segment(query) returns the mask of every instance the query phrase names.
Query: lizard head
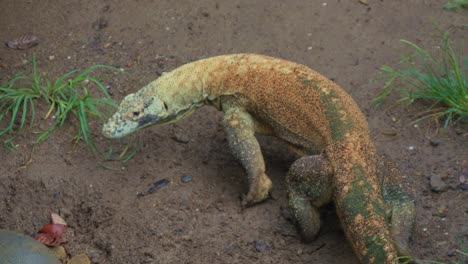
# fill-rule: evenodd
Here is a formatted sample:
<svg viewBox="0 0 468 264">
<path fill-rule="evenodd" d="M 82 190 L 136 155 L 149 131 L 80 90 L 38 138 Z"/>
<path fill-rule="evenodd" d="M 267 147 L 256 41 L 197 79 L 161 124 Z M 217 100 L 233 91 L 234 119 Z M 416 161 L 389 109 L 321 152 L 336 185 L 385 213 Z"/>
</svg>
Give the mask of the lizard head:
<svg viewBox="0 0 468 264">
<path fill-rule="evenodd" d="M 128 95 L 124 98 L 115 114 L 104 124 L 102 132 L 105 137 L 110 138 L 119 138 L 132 133 L 141 128 L 156 124 L 170 123 L 174 119 L 173 115 L 164 101 L 157 96 L 151 97 L 141 95 L 138 93 Z"/>
</svg>

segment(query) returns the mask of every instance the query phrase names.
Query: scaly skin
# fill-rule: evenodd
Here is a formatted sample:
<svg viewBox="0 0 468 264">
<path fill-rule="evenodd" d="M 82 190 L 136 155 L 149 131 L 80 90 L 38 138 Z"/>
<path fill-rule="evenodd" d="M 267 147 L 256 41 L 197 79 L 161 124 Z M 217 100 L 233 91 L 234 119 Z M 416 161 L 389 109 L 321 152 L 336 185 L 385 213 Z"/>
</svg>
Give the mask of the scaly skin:
<svg viewBox="0 0 468 264">
<path fill-rule="evenodd" d="M 255 133 L 273 135 L 285 141 L 295 150 L 303 156 L 291 166 L 287 178 L 289 202 L 292 213 L 304 240 L 313 240 L 320 229 L 319 207 L 333 201 L 347 237 L 361 263 L 397 263 L 397 249 L 394 242 L 406 248 L 414 220 L 414 205 L 410 195 L 400 185 L 401 175 L 394 169 L 393 174 L 381 178 L 377 177 L 375 148 L 370 138 L 366 120 L 356 104 L 346 92 L 325 77 L 305 66 L 284 60 L 253 54 L 237 54 L 209 58 L 184 65 L 162 76 L 134 94 L 130 94 L 124 99 L 115 115 L 104 125 L 103 134 L 110 138 L 119 138 L 149 125 L 173 123 L 184 118 L 203 105 L 212 105 L 224 112 L 223 122 L 231 151 L 245 169 L 249 180 L 249 190 L 243 200 L 243 205 L 247 206 L 263 201 L 268 197 L 272 184 L 265 172 L 265 165 Z"/>
</svg>

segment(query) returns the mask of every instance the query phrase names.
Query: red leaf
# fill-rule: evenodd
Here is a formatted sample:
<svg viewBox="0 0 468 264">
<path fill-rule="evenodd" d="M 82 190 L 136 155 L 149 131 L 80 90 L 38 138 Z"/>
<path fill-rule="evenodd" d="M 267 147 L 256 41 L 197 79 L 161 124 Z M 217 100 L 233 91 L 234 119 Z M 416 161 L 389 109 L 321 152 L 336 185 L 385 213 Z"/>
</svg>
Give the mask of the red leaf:
<svg viewBox="0 0 468 264">
<path fill-rule="evenodd" d="M 62 235 L 66 230 L 67 226 L 66 225 L 58 224 L 46 224 L 48 225 L 44 225 L 39 231 L 37 235 L 36 233 L 35 239 L 43 243 L 44 244 L 52 246 L 56 246 L 66 242 L 66 241 L 62 236 Z"/>
</svg>

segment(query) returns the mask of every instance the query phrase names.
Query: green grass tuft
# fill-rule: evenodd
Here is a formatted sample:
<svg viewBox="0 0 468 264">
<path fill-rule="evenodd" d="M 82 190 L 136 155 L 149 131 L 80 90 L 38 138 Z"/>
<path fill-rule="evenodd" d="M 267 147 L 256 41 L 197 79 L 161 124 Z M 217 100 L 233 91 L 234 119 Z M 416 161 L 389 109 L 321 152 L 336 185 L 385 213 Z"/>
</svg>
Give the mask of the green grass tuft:
<svg viewBox="0 0 468 264">
<path fill-rule="evenodd" d="M 33 55 L 32 63 L 33 69 L 32 76 L 17 76 L 0 87 L 0 120 L 7 125 L 0 129 L 0 136 L 7 134 L 13 134 L 19 131 L 27 124 L 32 125 L 36 118 L 36 104 L 38 100 L 42 100 L 46 102 L 48 106 L 48 111 L 44 118 L 45 119 L 53 118 L 53 122 L 45 131 L 41 131 L 36 141 L 36 144 L 47 139 L 55 130 L 63 125 L 65 121 L 74 118 L 78 121 L 79 128 L 75 137 L 76 142 L 82 139 L 94 150 L 97 150 L 93 137 L 90 131 L 89 120 L 92 117 L 96 117 L 104 121 L 104 114 L 102 110 L 107 106 L 114 107 L 118 106 L 113 102 L 101 80 L 108 76 L 95 76 L 91 75 L 95 70 L 104 69 L 115 71 L 121 71 L 114 67 L 103 65 L 95 65 L 83 70 L 73 70 L 59 77 L 54 81 L 50 80 L 47 75 L 39 75 L 35 56 Z M 89 92 L 89 88 L 97 88 L 103 94 L 102 98 L 93 97 Z M 4 141 L 4 146 L 11 150 L 13 145 L 10 138 Z"/>
<path fill-rule="evenodd" d="M 468 0 L 453 0 L 448 2 L 442 6 L 446 9 L 453 9 L 468 8 Z"/>
<path fill-rule="evenodd" d="M 462 241 L 462 240 L 459 235 L 456 238 L 456 242 L 458 249 L 455 249 L 456 259 L 457 260 L 450 260 L 450 262 L 443 262 L 431 260 L 428 260 L 416 259 L 410 256 L 402 256 L 398 257 L 399 263 L 402 264 L 409 264 L 413 263 L 422 264 L 466 264 L 468 261 L 468 249 L 466 243 Z"/>
<path fill-rule="evenodd" d="M 431 103 L 428 110 L 421 118 L 432 117 L 438 120 L 440 118 L 445 119 L 444 126 L 461 121 L 467 121 L 468 115 L 468 55 L 465 56 L 462 64 L 462 60 L 458 57 L 451 44 L 448 33 L 441 35 L 440 55 L 436 57 L 426 50 L 412 42 L 405 40 L 400 41 L 414 50 L 414 54 L 405 58 L 399 65 L 408 67 L 401 69 L 395 69 L 389 66 L 382 66 L 380 69 L 384 74 L 376 79 L 382 79 L 386 80 L 383 90 L 380 95 L 374 98 L 373 102 L 379 104 L 391 93 L 395 90 L 394 85 L 397 80 L 398 82 L 397 90 L 402 98 L 398 100 L 407 104 L 411 104 L 418 100 L 424 100 Z"/>
</svg>

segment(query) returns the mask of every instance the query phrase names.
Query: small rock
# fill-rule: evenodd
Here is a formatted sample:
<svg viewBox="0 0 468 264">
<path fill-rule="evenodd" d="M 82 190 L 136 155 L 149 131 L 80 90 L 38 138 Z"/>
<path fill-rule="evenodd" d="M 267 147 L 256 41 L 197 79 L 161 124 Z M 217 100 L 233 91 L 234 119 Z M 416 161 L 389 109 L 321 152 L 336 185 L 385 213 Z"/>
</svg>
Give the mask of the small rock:
<svg viewBox="0 0 468 264">
<path fill-rule="evenodd" d="M 447 254 L 449 257 L 456 256 L 456 249 L 454 248 L 450 249 L 447 251 Z"/>
<path fill-rule="evenodd" d="M 99 259 L 100 255 L 98 252 L 91 252 L 89 255 L 91 259 L 91 262 L 94 263 L 99 263 Z"/>
<path fill-rule="evenodd" d="M 468 184 L 461 184 L 460 183 L 459 188 L 465 191 L 468 191 Z"/>
<path fill-rule="evenodd" d="M 67 263 L 70 264 L 91 264 L 91 262 L 89 258 L 86 254 L 82 253 L 79 254 L 71 258 Z"/>
<path fill-rule="evenodd" d="M 55 57 L 56 56 L 52 55 L 47 58 L 51 61 L 55 59 Z"/>
<path fill-rule="evenodd" d="M 447 191 L 449 187 L 442 179 L 439 175 L 432 175 L 430 179 L 431 190 L 435 192 L 442 192 Z"/>
<path fill-rule="evenodd" d="M 180 143 L 188 143 L 190 141 L 189 137 L 185 134 L 178 132 L 180 133 L 175 133 L 174 137 L 172 138 L 176 141 Z"/>
<path fill-rule="evenodd" d="M 64 247 L 62 246 L 57 246 L 53 247 L 49 247 L 49 248 L 60 261 L 64 262 L 67 258 L 68 256 L 66 251 Z"/>
<path fill-rule="evenodd" d="M 170 182 L 166 179 L 161 179 L 163 180 L 156 181 L 153 185 L 153 186 L 148 189 L 147 193 L 150 194 L 154 193 L 168 184 Z"/>
<path fill-rule="evenodd" d="M 445 205 L 441 205 L 438 209 L 438 216 L 442 217 L 446 217 L 447 215 L 447 209 Z"/>
<path fill-rule="evenodd" d="M 360 3 L 366 5 L 368 5 L 368 0 L 359 0 Z"/>
<path fill-rule="evenodd" d="M 432 147 L 436 147 L 440 144 L 440 140 L 434 139 L 430 139 L 430 144 Z"/>
<path fill-rule="evenodd" d="M 183 183 L 187 183 L 191 181 L 192 180 L 192 176 L 188 175 L 183 175 L 185 176 L 182 176 L 181 180 Z"/>
<path fill-rule="evenodd" d="M 258 252 L 262 252 L 268 249 L 269 247 L 266 243 L 261 240 L 255 240 L 254 242 L 256 251 Z"/>
<path fill-rule="evenodd" d="M 66 218 L 67 218 L 72 215 L 72 213 L 70 209 L 62 207 L 62 208 L 59 209 L 60 214 L 64 216 Z"/>
</svg>

